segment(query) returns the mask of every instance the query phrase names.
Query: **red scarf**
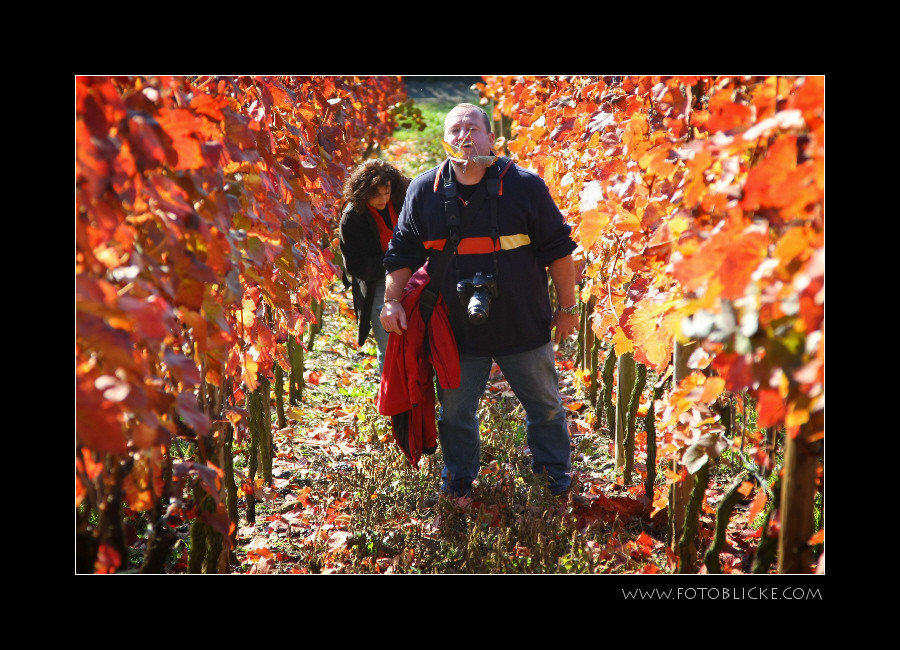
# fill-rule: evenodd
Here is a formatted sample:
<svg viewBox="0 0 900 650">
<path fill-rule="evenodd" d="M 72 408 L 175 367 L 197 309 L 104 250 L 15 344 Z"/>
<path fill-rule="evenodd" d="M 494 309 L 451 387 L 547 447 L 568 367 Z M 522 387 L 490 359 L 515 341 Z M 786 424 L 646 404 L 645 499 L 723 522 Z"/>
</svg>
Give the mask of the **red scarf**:
<svg viewBox="0 0 900 650">
<path fill-rule="evenodd" d="M 391 202 L 392 201 L 388 201 L 387 206 L 389 210 L 392 226 L 389 230 L 382 215 L 372 206 L 367 204 L 368 209 L 372 214 L 378 230 L 382 251 L 385 252 L 392 237 L 393 229 L 397 224 L 398 216 Z"/>
</svg>

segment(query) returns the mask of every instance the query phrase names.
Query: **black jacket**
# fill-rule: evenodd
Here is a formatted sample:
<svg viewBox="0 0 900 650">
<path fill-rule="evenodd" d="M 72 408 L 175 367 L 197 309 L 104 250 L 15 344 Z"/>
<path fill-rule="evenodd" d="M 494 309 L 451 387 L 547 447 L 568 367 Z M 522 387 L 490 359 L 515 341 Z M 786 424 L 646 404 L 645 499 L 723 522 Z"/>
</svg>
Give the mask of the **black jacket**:
<svg viewBox="0 0 900 650">
<path fill-rule="evenodd" d="M 550 341 L 551 305 L 549 296 L 547 267 L 555 260 L 571 254 L 577 248 L 570 236 L 570 229 L 553 200 L 544 181 L 535 173 L 512 164 L 501 177 L 501 192 L 498 202 L 499 241 L 492 241 L 490 200 L 485 200 L 462 237 L 457 250 L 448 264 L 441 289 L 460 353 L 481 356 L 494 356 L 531 350 Z M 411 184 L 384 262 L 387 272 L 405 267 L 414 270 L 443 247 L 449 234 L 444 207 L 444 188 L 437 178 L 442 165 L 418 176 Z M 466 314 L 466 304 L 457 297 L 456 282 L 470 278 L 478 271 L 494 275 L 499 293 L 490 300 L 489 316 L 485 324 L 471 325 Z"/>
<path fill-rule="evenodd" d="M 369 209 L 359 214 L 349 202 L 343 210 L 339 227 L 339 243 L 345 275 L 350 278 L 354 308 L 358 322 L 358 344 L 363 345 L 371 330 L 371 312 L 373 305 L 375 288 L 379 281 L 383 281 L 385 274 L 383 263 L 384 252 L 381 248 L 378 228 Z M 390 200 L 399 215 L 410 179 L 403 177 L 404 182 L 401 187 L 393 187 Z"/>
</svg>

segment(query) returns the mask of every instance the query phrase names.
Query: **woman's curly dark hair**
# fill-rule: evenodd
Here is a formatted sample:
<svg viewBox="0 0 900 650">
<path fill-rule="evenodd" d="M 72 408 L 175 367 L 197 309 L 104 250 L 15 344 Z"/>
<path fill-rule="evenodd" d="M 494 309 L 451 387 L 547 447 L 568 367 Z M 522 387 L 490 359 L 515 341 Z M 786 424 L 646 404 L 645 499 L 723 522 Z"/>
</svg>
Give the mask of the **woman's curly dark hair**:
<svg viewBox="0 0 900 650">
<path fill-rule="evenodd" d="M 392 188 L 392 192 L 403 185 L 403 177 L 400 171 L 381 159 L 369 159 L 356 166 L 344 184 L 342 197 L 345 204 L 349 203 L 355 211 L 360 212 L 364 211 L 369 200 L 378 194 L 378 188 L 390 183 Z"/>
</svg>

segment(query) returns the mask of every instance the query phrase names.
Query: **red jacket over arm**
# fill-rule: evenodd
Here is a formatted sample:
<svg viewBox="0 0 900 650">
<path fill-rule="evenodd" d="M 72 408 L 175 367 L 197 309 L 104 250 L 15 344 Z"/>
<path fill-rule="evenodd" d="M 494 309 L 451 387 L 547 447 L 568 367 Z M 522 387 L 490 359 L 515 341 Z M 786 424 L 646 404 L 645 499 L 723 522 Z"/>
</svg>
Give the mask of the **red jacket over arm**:
<svg viewBox="0 0 900 650">
<path fill-rule="evenodd" d="M 438 299 L 427 327 L 419 309 L 420 297 L 430 278 L 424 265 L 410 279 L 401 296 L 401 305 L 407 315 L 408 328 L 402 336 L 392 332 L 389 337 L 377 402 L 379 413 L 392 417 L 392 431 L 395 439 L 413 466 L 417 466 L 422 453 L 434 453 L 437 445 L 437 436 L 435 412 L 436 404 L 434 382 L 435 375 L 443 388 L 459 388 L 460 368 L 458 350 L 450 325 L 442 294 Z"/>
</svg>

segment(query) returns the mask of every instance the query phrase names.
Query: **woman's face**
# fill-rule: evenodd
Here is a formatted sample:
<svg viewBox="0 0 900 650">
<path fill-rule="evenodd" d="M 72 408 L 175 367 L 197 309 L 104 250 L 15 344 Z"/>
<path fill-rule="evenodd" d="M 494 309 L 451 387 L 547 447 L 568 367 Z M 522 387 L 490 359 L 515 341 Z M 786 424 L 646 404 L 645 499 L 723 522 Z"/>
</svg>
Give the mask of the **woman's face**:
<svg viewBox="0 0 900 650">
<path fill-rule="evenodd" d="M 367 203 L 377 210 L 382 210 L 386 207 L 391 195 L 391 184 L 389 182 L 384 185 L 378 187 L 374 196 L 368 199 Z"/>
</svg>

